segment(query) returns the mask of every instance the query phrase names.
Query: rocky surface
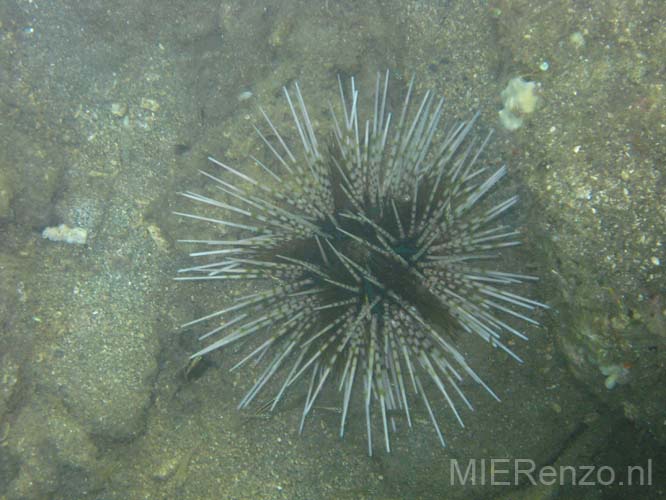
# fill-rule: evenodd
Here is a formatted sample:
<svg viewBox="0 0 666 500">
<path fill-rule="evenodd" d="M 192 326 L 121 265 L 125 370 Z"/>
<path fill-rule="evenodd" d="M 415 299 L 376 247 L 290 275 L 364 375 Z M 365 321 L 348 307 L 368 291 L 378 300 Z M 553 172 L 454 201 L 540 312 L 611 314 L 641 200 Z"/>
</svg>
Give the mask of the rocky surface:
<svg viewBox="0 0 666 500">
<path fill-rule="evenodd" d="M 664 417 L 666 312 L 663 265 L 665 96 L 663 84 L 664 2 L 535 2 L 502 0 L 466 2 L 317 2 L 167 1 L 163 2 L 91 1 L 24 2 L 16 0 L 0 4 L 0 294 L 0 497 L 10 499 L 73 498 L 442 498 L 476 498 L 501 492 L 488 486 L 451 487 L 450 459 L 530 458 L 538 464 L 578 463 L 591 455 L 617 468 L 654 456 L 666 438 Z M 519 256 L 527 271 L 543 278 L 533 294 L 553 307 L 540 319 L 546 328 L 530 330 L 531 343 L 520 347 L 525 365 L 480 351 L 469 354 L 503 399 L 501 404 L 471 390 L 476 410 L 465 415 L 465 430 L 442 417 L 449 447 L 441 450 L 423 413 L 412 431 L 396 433 L 393 454 L 367 458 L 362 415 L 356 412 L 345 440 L 339 441 L 335 394 L 307 425 L 303 436 L 297 436 L 301 401 L 293 401 L 272 418 L 234 409 L 254 371 L 226 372 L 237 353 L 213 357 L 199 375 L 186 381 L 182 371 L 196 344 L 196 331 L 179 332 L 178 326 L 219 306 L 235 289 L 173 284 L 171 278 L 186 258 L 176 239 L 196 235 L 199 228 L 169 215 L 180 203 L 174 192 L 202 186 L 197 171 L 210 153 L 241 166 L 248 154 L 263 155 L 250 125 L 259 120 L 258 101 L 280 126 L 290 121 L 280 88 L 298 78 L 317 127 L 326 127 L 327 101 L 338 97 L 336 74 L 358 76 L 364 100 L 369 98 L 376 71 L 391 68 L 397 97 L 412 73 L 417 75 L 417 91 L 432 87 L 446 98 L 451 119 L 463 119 L 479 108 L 481 128 L 499 127 L 500 91 L 517 75 L 540 83 L 540 105 L 516 132 L 497 131 L 488 156 L 510 164 L 509 189 L 521 193 L 521 207 L 511 215 L 528 236 Z M 86 245 L 71 245 L 41 239 L 43 228 L 63 224 L 88 230 Z M 631 498 L 656 498 L 661 490 L 631 490 Z M 542 498 L 558 491 L 524 488 L 525 495 Z"/>
</svg>

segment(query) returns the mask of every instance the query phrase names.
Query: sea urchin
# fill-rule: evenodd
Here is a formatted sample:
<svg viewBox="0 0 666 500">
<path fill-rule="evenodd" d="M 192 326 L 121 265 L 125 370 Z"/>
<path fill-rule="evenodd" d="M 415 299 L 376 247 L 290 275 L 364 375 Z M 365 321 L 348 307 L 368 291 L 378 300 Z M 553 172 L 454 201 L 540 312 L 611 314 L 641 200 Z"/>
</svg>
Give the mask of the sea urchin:
<svg viewBox="0 0 666 500">
<path fill-rule="evenodd" d="M 448 127 L 441 126 L 443 102 L 428 91 L 414 110 L 411 106 L 414 80 L 410 82 L 398 117 L 387 109 L 389 74 L 377 76 L 371 121 L 359 119 L 359 94 L 352 77 L 349 97 L 340 78 L 341 117 L 331 104 L 332 136 L 324 145 L 319 141 L 297 82 L 292 93 L 283 89 L 301 146 L 293 148 L 260 107 L 268 129 L 256 132 L 268 151 L 268 159 L 251 158 L 267 176 L 264 181 L 209 157 L 223 175 L 202 172 L 220 193 L 216 199 L 187 191 L 181 195 L 226 214 L 221 218 L 178 212 L 181 216 L 207 222 L 239 235 L 235 240 L 183 240 L 207 247 L 190 255 L 207 261 L 180 271 L 179 280 L 264 280 L 265 288 L 237 299 L 226 307 L 184 325 L 215 321 L 217 325 L 200 338 L 220 337 L 192 356 L 201 356 L 243 339 L 255 338 L 256 346 L 233 370 L 254 359 L 265 366 L 238 406 L 245 409 L 271 380 L 276 391 L 269 403 L 272 410 L 296 382 L 304 378 L 307 390 L 300 428 L 328 381 L 334 383 L 341 394 L 340 436 L 344 434 L 352 398 L 356 395 L 364 406 L 369 451 L 372 455 L 372 414 L 379 415 L 386 449 L 390 452 L 390 432 L 396 428 L 395 411 L 400 411 L 412 427 L 411 406 L 421 400 L 441 443 L 445 443 L 426 389 L 443 397 L 461 426 L 462 422 L 454 398 L 472 409 L 459 384 L 467 376 L 499 400 L 491 388 L 474 372 L 456 346 L 456 336 L 472 334 L 521 361 L 505 342 L 506 335 L 526 339 L 523 333 L 508 323 L 519 320 L 536 325 L 529 312 L 544 305 L 509 290 L 534 277 L 493 269 L 501 250 L 518 244 L 518 232 L 497 221 L 518 200 L 516 195 L 497 203 L 488 203 L 486 194 L 507 174 L 504 165 L 490 172 L 477 161 L 491 135 L 478 142 L 470 133 L 476 118 Z"/>
</svg>

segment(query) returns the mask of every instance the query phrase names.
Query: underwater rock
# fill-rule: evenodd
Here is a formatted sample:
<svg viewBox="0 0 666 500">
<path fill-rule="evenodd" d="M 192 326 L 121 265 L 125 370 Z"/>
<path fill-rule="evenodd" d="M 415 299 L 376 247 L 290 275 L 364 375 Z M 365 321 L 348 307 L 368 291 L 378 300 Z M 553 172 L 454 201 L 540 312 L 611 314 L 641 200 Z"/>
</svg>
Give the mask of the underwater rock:
<svg viewBox="0 0 666 500">
<path fill-rule="evenodd" d="M 538 83 L 524 80 L 520 77 L 515 77 L 510 80 L 506 88 L 501 92 L 501 96 L 504 107 L 499 113 L 500 121 L 506 130 L 515 131 L 523 125 L 525 115 L 533 113 L 538 103 L 539 99 L 537 92 L 539 85 Z"/>
</svg>

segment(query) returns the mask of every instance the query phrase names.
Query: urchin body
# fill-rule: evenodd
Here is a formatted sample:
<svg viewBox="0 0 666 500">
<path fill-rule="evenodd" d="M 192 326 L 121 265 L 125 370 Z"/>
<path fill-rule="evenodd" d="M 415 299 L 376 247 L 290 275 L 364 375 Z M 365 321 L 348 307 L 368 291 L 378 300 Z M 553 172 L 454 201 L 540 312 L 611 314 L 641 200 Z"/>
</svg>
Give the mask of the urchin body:
<svg viewBox="0 0 666 500">
<path fill-rule="evenodd" d="M 210 248 L 192 255 L 209 261 L 184 270 L 180 280 L 266 280 L 267 287 L 185 326 L 207 321 L 218 323 L 200 338 L 214 340 L 192 357 L 201 356 L 242 339 L 258 337 L 257 346 L 234 369 L 258 358 L 263 369 L 239 405 L 246 408 L 269 381 L 279 380 L 277 393 L 272 394 L 272 410 L 298 381 L 303 380 L 307 391 L 300 427 L 329 382 L 339 389 L 341 400 L 340 436 L 344 435 L 351 402 L 356 396 L 364 406 L 369 454 L 372 450 L 373 415 L 378 415 L 386 448 L 389 452 L 392 417 L 399 410 L 412 426 L 411 407 L 420 401 L 426 409 L 441 443 L 445 442 L 429 398 L 436 394 L 445 399 L 458 423 L 463 424 L 455 402 L 471 407 L 459 384 L 467 376 L 482 386 L 496 399 L 500 399 L 472 369 L 456 347 L 456 336 L 471 334 L 521 360 L 505 343 L 505 337 L 527 338 L 512 324 L 515 320 L 535 324 L 529 312 L 544 305 L 510 290 L 533 277 L 495 269 L 497 255 L 504 249 L 518 244 L 517 232 L 500 222 L 504 213 L 518 201 L 516 195 L 492 205 L 483 200 L 507 172 L 504 166 L 491 171 L 478 160 L 489 137 L 477 142 L 470 134 L 475 120 L 447 127 L 441 126 L 443 102 L 429 92 L 413 107 L 413 79 L 396 117 L 387 108 L 389 74 L 377 78 L 371 119 L 364 122 L 359 118 L 358 93 L 352 77 L 349 97 L 340 81 L 341 114 L 331 107 L 333 138 L 327 145 L 320 144 L 297 83 L 293 92 L 284 91 L 301 144 L 294 149 L 262 110 L 268 133 L 256 130 L 270 152 L 270 161 L 252 160 L 276 182 L 263 182 L 210 157 L 223 174 L 219 176 L 203 172 L 222 193 L 219 199 L 188 192 L 182 195 L 227 214 L 219 218 L 185 212 L 180 215 L 237 230 L 241 236 L 234 240 L 187 240 Z"/>
</svg>

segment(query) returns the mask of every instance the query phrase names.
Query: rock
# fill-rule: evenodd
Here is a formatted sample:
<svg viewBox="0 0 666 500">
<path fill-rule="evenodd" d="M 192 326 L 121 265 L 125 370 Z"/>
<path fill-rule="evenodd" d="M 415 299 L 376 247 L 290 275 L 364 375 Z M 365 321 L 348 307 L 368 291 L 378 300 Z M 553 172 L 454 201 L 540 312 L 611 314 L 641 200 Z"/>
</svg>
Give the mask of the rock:
<svg viewBox="0 0 666 500">
<path fill-rule="evenodd" d="M 13 188 L 9 180 L 9 176 L 7 174 L 0 170 L 0 220 L 8 218 L 11 214 L 11 202 L 14 195 Z"/>
<path fill-rule="evenodd" d="M 87 239 L 87 229 L 76 227 L 71 227 L 65 224 L 61 224 L 58 226 L 45 228 L 42 232 L 42 237 L 49 240 L 57 242 L 64 242 L 70 244 L 85 244 Z"/>
<path fill-rule="evenodd" d="M 519 77 L 511 79 L 508 83 L 507 87 L 501 92 L 501 96 L 504 107 L 499 113 L 501 124 L 508 130 L 513 131 L 521 127 L 523 123 L 523 116 L 533 113 L 536 108 L 539 99 L 537 94 L 537 90 L 539 86 L 536 82 L 526 81 Z"/>
<path fill-rule="evenodd" d="M 8 409 L 7 405 L 14 392 L 17 383 L 19 379 L 19 367 L 18 365 L 10 354 L 6 354 L 0 358 L 0 420 Z"/>
<path fill-rule="evenodd" d="M 46 398 L 42 400 L 33 400 L 23 408 L 17 416 L 10 436 L 4 444 L 3 453 L 8 455 L 15 464 L 8 476 L 2 477 L 6 482 L 0 485 L 0 490 L 9 494 L 1 498 L 78 498 L 81 491 L 93 487 L 95 473 L 96 459 L 98 452 L 90 437 L 76 420 L 68 416 L 64 407 L 52 399 Z M 77 474 L 62 474 L 64 470 L 77 471 Z M 6 486 L 7 490 L 2 490 L 1 486 Z"/>
<path fill-rule="evenodd" d="M 126 103 L 112 103 L 111 108 L 111 113 L 115 116 L 119 118 L 120 118 L 124 117 L 127 113 L 128 109 L 128 107 Z"/>
<path fill-rule="evenodd" d="M 142 301 L 130 288 L 123 289 L 121 283 L 102 282 L 109 278 L 103 276 L 98 280 L 91 280 L 80 288 L 62 318 L 63 326 L 72 332 L 51 347 L 42 377 L 44 383 L 54 392 L 61 395 L 69 411 L 90 433 L 114 440 L 126 440 L 141 434 L 145 424 L 145 413 L 150 403 L 152 384 L 157 368 L 156 361 L 157 339 L 148 332 L 150 323 L 141 307 Z M 100 299 L 107 288 L 113 288 L 115 294 L 123 299 L 105 302 Z"/>
<path fill-rule="evenodd" d="M 140 103 L 140 107 L 143 109 L 153 112 L 157 112 L 160 108 L 160 104 L 156 101 L 152 99 L 146 98 L 142 98 Z"/>
</svg>

